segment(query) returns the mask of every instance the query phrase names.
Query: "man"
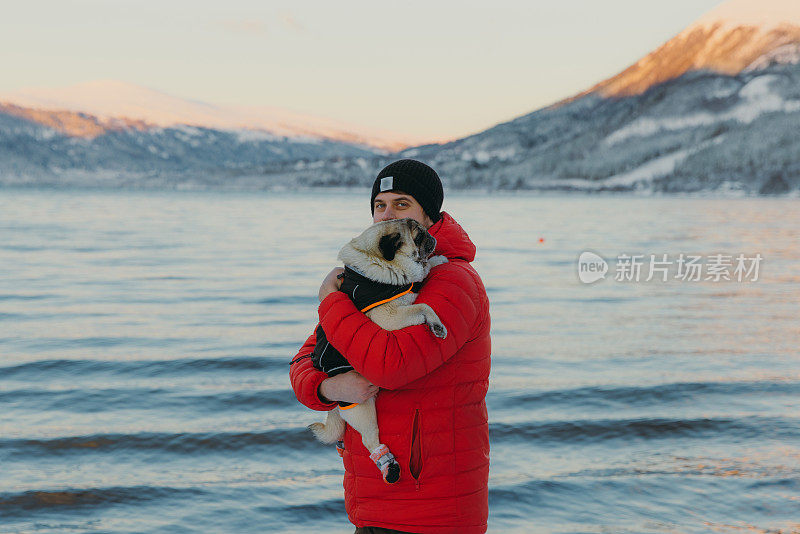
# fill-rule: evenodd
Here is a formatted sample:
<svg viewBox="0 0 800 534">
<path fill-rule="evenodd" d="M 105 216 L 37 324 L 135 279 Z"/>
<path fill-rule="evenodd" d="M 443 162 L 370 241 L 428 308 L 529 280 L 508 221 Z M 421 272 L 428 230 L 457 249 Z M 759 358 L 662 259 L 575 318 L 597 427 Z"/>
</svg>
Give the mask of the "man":
<svg viewBox="0 0 800 534">
<path fill-rule="evenodd" d="M 371 204 L 374 222 L 399 218 L 412 218 L 421 223 L 438 242 L 434 253 L 446 256 L 449 262 L 432 269 L 415 302 L 430 304 L 449 332 L 445 340 L 434 337 L 425 324 L 394 331 L 384 331 L 358 310 L 348 296 L 339 291 L 338 268 L 330 272 L 320 287 L 319 319 L 330 343 L 346 357 L 355 370 L 329 378 L 314 367 L 309 356 L 316 343 L 312 333 L 290 365 L 290 378 L 298 400 L 314 410 L 331 410 L 338 401 L 361 402 L 375 395 L 380 438 L 395 455 L 402 469 L 399 482 L 386 485 L 357 433 L 348 426 L 345 432 L 343 453 L 345 504 L 350 521 L 356 525 L 356 533 L 483 533 L 487 529 L 489 450 L 488 427 L 485 399 L 490 368 L 490 329 L 489 302 L 482 281 L 470 264 L 477 250 L 465 232 L 447 212 L 440 212 L 443 196 L 441 181 L 433 169 L 417 160 L 403 159 L 390 164 L 379 173 L 372 187 Z"/>
</svg>

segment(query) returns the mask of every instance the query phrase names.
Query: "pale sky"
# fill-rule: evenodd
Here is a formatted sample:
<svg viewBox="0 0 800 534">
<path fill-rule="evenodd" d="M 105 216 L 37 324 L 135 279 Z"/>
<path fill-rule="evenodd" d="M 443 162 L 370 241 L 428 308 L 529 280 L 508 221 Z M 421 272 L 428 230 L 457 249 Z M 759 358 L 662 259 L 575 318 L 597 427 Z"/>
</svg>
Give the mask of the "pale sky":
<svg viewBox="0 0 800 534">
<path fill-rule="evenodd" d="M 115 79 L 142 85 L 178 96 L 212 103 L 279 107 L 432 140 L 461 137 L 534 110 L 578 92 L 622 70 L 685 28 L 721 0 L 593 0 L 449 2 L 328 1 L 184 0 L 0 1 L 0 91 L 46 86 L 64 86 L 96 79 Z"/>
</svg>

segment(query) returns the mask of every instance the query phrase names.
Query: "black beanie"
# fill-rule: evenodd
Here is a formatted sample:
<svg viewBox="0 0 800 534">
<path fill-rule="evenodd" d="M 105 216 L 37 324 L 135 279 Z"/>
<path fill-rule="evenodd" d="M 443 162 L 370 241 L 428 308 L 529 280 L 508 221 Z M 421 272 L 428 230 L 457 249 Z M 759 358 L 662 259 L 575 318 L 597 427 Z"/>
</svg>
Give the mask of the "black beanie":
<svg viewBox="0 0 800 534">
<path fill-rule="evenodd" d="M 394 162 L 383 168 L 378 175 L 373 185 L 370 202 L 373 215 L 374 215 L 374 200 L 379 193 L 387 191 L 401 191 L 413 197 L 421 206 L 424 211 L 435 224 L 440 218 L 440 212 L 443 200 L 443 189 L 441 181 L 437 173 L 429 166 L 419 161 L 411 159 L 403 159 Z"/>
</svg>

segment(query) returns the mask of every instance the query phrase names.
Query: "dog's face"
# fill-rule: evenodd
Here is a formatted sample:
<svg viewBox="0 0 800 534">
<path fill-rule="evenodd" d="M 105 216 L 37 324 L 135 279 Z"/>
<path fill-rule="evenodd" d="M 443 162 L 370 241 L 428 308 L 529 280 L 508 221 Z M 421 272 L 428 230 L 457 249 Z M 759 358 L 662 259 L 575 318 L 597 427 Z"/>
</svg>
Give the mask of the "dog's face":
<svg viewBox="0 0 800 534">
<path fill-rule="evenodd" d="M 413 281 L 421 281 L 427 273 L 427 261 L 435 249 L 436 241 L 419 222 L 412 218 L 389 220 L 375 223 L 345 246 L 340 253 L 339 259 L 346 264 L 356 268 L 372 279 L 388 283 L 407 283 Z M 392 278 L 390 282 L 378 278 Z M 381 274 L 381 269 L 387 272 Z"/>
<path fill-rule="evenodd" d="M 414 219 L 407 218 L 405 219 L 384 221 L 375 225 L 380 235 L 378 242 L 378 248 L 385 261 L 393 261 L 398 253 L 404 254 L 419 262 L 424 262 L 433 252 L 437 241 L 427 231 L 423 226 Z"/>
</svg>

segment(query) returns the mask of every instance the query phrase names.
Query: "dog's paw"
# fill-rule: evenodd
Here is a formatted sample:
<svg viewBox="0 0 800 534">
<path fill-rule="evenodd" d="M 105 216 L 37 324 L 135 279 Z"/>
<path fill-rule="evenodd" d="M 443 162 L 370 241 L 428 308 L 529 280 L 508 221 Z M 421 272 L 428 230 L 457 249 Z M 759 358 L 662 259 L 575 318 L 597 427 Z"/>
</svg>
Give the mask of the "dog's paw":
<svg viewBox="0 0 800 534">
<path fill-rule="evenodd" d="M 445 256 L 441 255 L 435 255 L 437 256 L 433 256 L 428 259 L 428 264 L 430 268 L 432 268 L 445 263 L 448 263 L 448 259 Z"/>
<path fill-rule="evenodd" d="M 382 474 L 383 480 L 387 483 L 392 484 L 398 481 L 400 477 L 400 466 L 394 456 L 384 444 L 380 444 L 370 455 L 370 459 L 374 461 Z"/>
<path fill-rule="evenodd" d="M 399 465 L 396 461 L 390 464 L 389 464 L 383 477 L 385 482 L 389 484 L 393 484 L 399 480 L 401 470 Z"/>
<path fill-rule="evenodd" d="M 428 325 L 431 331 L 436 337 L 444 339 L 447 335 L 447 331 L 445 327 L 442 323 L 437 321 L 438 322 L 429 322 Z"/>
<path fill-rule="evenodd" d="M 322 440 L 322 436 L 324 436 L 325 426 L 322 422 L 316 422 L 307 426 L 307 429 L 311 431 L 317 439 Z"/>
</svg>

